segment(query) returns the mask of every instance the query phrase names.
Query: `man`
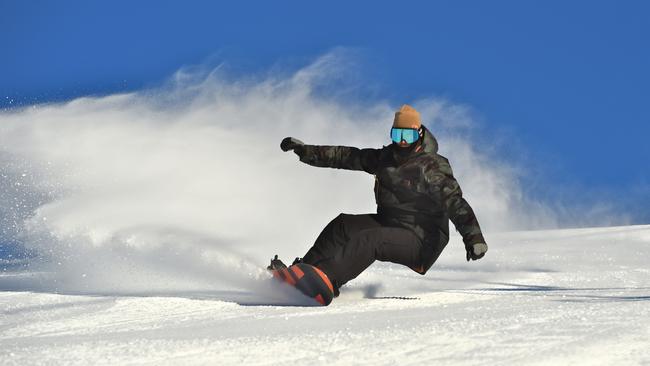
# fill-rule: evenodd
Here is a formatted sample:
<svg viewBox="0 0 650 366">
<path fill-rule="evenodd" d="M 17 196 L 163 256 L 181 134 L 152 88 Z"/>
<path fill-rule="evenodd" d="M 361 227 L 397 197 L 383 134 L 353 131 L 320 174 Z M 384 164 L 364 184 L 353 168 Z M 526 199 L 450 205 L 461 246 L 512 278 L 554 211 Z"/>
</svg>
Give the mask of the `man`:
<svg viewBox="0 0 650 366">
<path fill-rule="evenodd" d="M 449 161 L 439 154 L 437 141 L 428 129 L 421 124 L 420 115 L 414 108 L 404 104 L 396 113 L 391 131 L 392 144 L 379 149 L 360 149 L 353 147 L 307 145 L 292 137 L 285 138 L 280 145 L 283 151 L 293 150 L 303 162 L 312 166 L 364 171 L 375 176 L 375 197 L 377 205 L 377 213 L 355 215 L 341 214 L 325 227 L 304 257 L 295 261 L 309 264 L 318 268 L 327 276 L 333 286 L 335 297 L 342 285 L 356 277 L 376 260 L 398 263 L 409 267 L 420 274 L 425 274 L 439 256 L 449 240 L 449 219 L 462 236 L 465 245 L 467 261 L 480 259 L 486 254 L 487 247 L 478 222 L 472 209 L 463 197 L 459 185 L 453 176 Z M 268 269 L 285 268 L 284 264 L 275 257 Z"/>
</svg>

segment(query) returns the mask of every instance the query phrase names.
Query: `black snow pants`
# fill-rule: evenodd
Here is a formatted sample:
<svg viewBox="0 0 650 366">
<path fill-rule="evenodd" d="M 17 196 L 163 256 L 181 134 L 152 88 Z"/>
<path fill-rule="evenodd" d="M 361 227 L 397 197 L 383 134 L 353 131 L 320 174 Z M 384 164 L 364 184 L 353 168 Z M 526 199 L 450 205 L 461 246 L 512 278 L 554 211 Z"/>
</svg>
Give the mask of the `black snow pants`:
<svg viewBox="0 0 650 366">
<path fill-rule="evenodd" d="M 397 263 L 413 268 L 421 265 L 422 242 L 413 232 L 407 229 L 393 226 L 387 226 L 381 223 L 380 217 L 376 214 L 362 214 L 358 215 L 340 214 L 325 227 L 309 250 L 303 258 L 303 262 L 316 266 L 324 272 L 337 289 L 350 280 L 355 278 L 376 260 Z"/>
</svg>

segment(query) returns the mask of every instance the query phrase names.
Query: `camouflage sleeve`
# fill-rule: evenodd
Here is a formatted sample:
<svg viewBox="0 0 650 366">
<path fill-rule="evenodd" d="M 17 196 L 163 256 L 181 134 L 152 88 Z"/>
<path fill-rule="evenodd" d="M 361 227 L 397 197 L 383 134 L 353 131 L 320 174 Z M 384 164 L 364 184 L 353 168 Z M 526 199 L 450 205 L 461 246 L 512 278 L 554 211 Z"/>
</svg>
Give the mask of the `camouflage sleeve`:
<svg viewBox="0 0 650 366">
<path fill-rule="evenodd" d="M 440 170 L 443 175 L 442 184 L 442 198 L 449 217 L 458 232 L 462 235 L 465 245 L 468 246 L 477 243 L 486 243 L 477 219 L 470 205 L 462 196 L 462 191 L 452 172 L 451 167 L 446 159 L 442 157 L 440 165 Z"/>
<path fill-rule="evenodd" d="M 361 149 L 353 147 L 341 146 L 332 146 L 302 145 L 299 156 L 301 161 L 312 166 L 364 171 L 373 174 L 377 171 L 380 149 Z"/>
</svg>

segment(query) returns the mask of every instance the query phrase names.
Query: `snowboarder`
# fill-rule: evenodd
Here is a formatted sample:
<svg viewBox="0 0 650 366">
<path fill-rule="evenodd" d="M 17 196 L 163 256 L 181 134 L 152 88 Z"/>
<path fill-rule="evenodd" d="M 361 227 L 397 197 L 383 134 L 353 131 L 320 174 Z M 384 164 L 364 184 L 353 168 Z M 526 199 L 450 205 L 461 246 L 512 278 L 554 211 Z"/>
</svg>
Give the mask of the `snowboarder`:
<svg viewBox="0 0 650 366">
<path fill-rule="evenodd" d="M 407 266 L 420 274 L 424 275 L 437 259 L 449 241 L 449 219 L 462 236 L 465 245 L 467 261 L 480 259 L 484 256 L 488 248 L 473 210 L 462 196 L 461 188 L 454 177 L 448 160 L 437 153 L 439 144 L 432 134 L 421 122 L 419 113 L 409 105 L 403 105 L 395 114 L 391 134 L 392 144 L 379 149 L 338 146 L 308 145 L 293 137 L 286 137 L 281 143 L 281 150 L 295 152 L 301 161 L 312 166 L 364 171 L 375 176 L 374 190 L 377 207 L 377 214 L 340 214 L 327 225 L 302 259 L 298 258 L 293 263 L 305 263 L 320 269 L 327 277 L 333 286 L 335 297 L 342 285 L 356 277 L 376 260 L 392 262 Z M 277 257 L 271 261 L 270 270 L 287 268 Z"/>
</svg>

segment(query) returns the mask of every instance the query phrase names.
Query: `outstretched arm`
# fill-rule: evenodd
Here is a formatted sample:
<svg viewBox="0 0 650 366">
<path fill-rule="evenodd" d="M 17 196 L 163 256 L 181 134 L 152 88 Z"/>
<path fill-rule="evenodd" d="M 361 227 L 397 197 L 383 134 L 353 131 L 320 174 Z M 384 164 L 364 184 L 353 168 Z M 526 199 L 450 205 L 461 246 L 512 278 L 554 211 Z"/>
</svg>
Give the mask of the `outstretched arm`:
<svg viewBox="0 0 650 366">
<path fill-rule="evenodd" d="M 371 174 L 375 173 L 378 166 L 379 156 L 381 149 L 360 149 L 355 147 L 339 146 L 306 145 L 294 138 L 285 138 L 280 146 L 285 151 L 292 149 L 299 157 L 301 162 L 318 167 L 325 167 L 341 169 L 365 171 Z"/>
<path fill-rule="evenodd" d="M 341 169 L 365 171 L 373 175 L 377 170 L 379 151 L 378 149 L 360 149 L 355 147 L 339 146 L 330 146 L 304 145 L 301 153 L 299 156 L 301 161 L 312 166 L 323 167 L 327 167 Z"/>
</svg>

